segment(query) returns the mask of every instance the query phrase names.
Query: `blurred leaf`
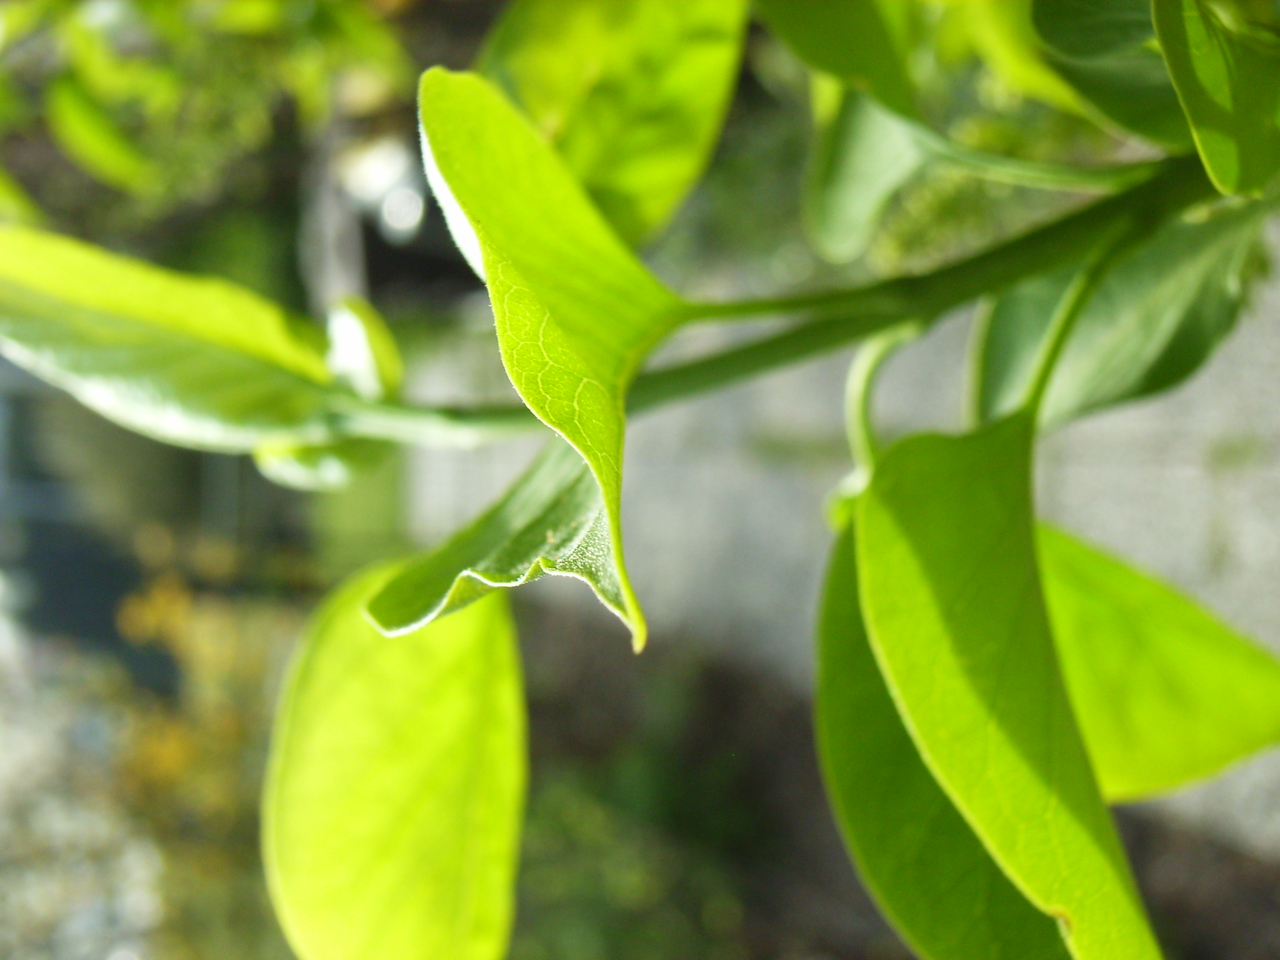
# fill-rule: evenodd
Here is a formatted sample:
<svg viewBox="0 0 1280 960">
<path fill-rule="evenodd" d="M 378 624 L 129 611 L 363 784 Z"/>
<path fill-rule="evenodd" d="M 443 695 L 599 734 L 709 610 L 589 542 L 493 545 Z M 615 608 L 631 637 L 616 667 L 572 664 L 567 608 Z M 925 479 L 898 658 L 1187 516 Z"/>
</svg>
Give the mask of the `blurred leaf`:
<svg viewBox="0 0 1280 960">
<path fill-rule="evenodd" d="M 488 283 L 503 360 L 512 382 L 531 410 L 579 450 L 599 484 L 608 516 L 613 560 L 634 641 L 640 647 L 645 639 L 644 620 L 624 570 L 620 507 L 626 392 L 642 360 L 681 319 L 682 302 L 661 285 L 619 240 L 551 149 L 495 89 L 477 76 L 432 69 L 422 77 L 421 114 L 429 180 L 460 249 Z"/>
<path fill-rule="evenodd" d="M 547 574 L 569 575 L 584 580 L 604 604 L 627 623 L 630 614 L 612 544 L 609 519 L 599 488 L 579 455 L 567 444 L 556 439 L 495 505 L 428 555 L 408 562 L 368 603 L 369 615 L 382 631 L 392 635 L 415 629 L 464 606 L 496 588 L 516 586 Z"/>
<path fill-rule="evenodd" d="M 857 509 L 857 553 L 863 609 L 870 639 L 894 699 L 928 767 L 1002 870 L 1038 909 L 1058 919 L 1075 960 L 1157 960 L 1160 956 L 1116 833 L 1096 785 L 1061 675 L 1037 572 L 1031 501 L 1032 416 L 1022 413 L 965 436 L 915 436 L 893 446 L 882 455 Z"/>
<path fill-rule="evenodd" d="M 1006 86 L 1017 92 L 1064 109 L 1079 111 L 1082 106 L 1080 97 L 1047 62 L 1032 22 L 1032 0 L 945 0 L 951 28 L 976 51 Z"/>
<path fill-rule="evenodd" d="M 1079 93 L 1111 121 L 1153 141 L 1179 151 L 1190 148 L 1190 134 L 1155 39 L 1149 0 L 1033 0 L 1034 25 L 1049 48 L 1055 68 Z"/>
<path fill-rule="evenodd" d="M 330 491 L 342 489 L 352 482 L 358 474 L 371 470 L 380 465 L 396 448 L 394 443 L 357 437 L 336 441 L 332 443 L 312 445 L 274 442 L 260 445 L 253 450 L 255 465 L 266 478 L 282 486 L 309 491 Z"/>
<path fill-rule="evenodd" d="M 898 190 L 918 173 L 927 159 L 913 130 L 900 118 L 869 97 L 850 88 L 835 94 L 837 103 L 827 116 L 815 116 L 816 128 L 805 184 L 804 207 L 805 223 L 816 252 L 833 263 L 849 263 L 865 253 L 875 235 L 886 207 Z"/>
<path fill-rule="evenodd" d="M 1280 661 L 1167 585 L 1062 532 L 1042 525 L 1038 532 L 1039 553 L 1059 657 L 1103 793 L 1113 802 L 1132 802 L 1211 776 L 1232 762 L 1280 740 Z"/>
<path fill-rule="evenodd" d="M 1233 327 L 1246 294 L 1264 213 L 1258 208 L 1236 206 L 1201 213 L 1201 218 L 1169 222 L 1132 250 L 1118 257 L 1084 308 L 1057 363 L 1041 412 L 1042 422 L 1058 423 L 1097 408 L 1146 395 L 1175 385 L 1198 368 Z M 1014 410 L 1024 395 L 1051 316 L 1078 268 L 1073 265 L 1023 282 L 993 302 L 981 327 L 974 400 L 980 420 L 989 421 Z"/>
<path fill-rule="evenodd" d="M 44 218 L 38 206 L 21 185 L 6 171 L 0 168 L 0 223 L 14 223 L 30 225 L 39 225 Z"/>
<path fill-rule="evenodd" d="M 117 52 L 103 31 L 89 25 L 82 9 L 73 12 L 62 20 L 59 32 L 77 80 L 89 95 L 102 102 L 120 104 L 135 101 L 141 103 L 151 117 L 169 119 L 177 108 L 182 96 L 181 77 L 174 69 L 138 55 L 126 56 Z"/>
<path fill-rule="evenodd" d="M 45 113 L 50 130 L 64 151 L 88 173 L 105 183 L 131 193 L 139 194 L 154 191 L 160 174 L 153 164 L 118 128 L 109 114 L 94 102 L 71 76 L 65 76 L 52 84 L 46 92 Z"/>
<path fill-rule="evenodd" d="M 608 220 L 631 245 L 639 245 L 664 226 L 705 168 L 737 80 L 747 9 L 747 0 L 538 0 L 514 0 L 491 32 L 476 68 L 500 86 L 550 140 Z"/>
<path fill-rule="evenodd" d="M 0 353 L 16 364 L 62 388 L 99 413 L 131 429 L 179 445 L 218 450 L 245 451 L 267 442 L 325 440 L 331 432 L 325 407 L 334 391 L 320 349 L 279 307 L 227 282 L 179 275 L 50 233 L 11 226 L 0 228 Z"/>
<path fill-rule="evenodd" d="M 815 726 L 824 777 L 836 818 L 863 879 L 878 904 L 916 954 L 927 960 L 1066 960 L 1068 954 L 1054 921 L 1035 910 L 1007 879 L 930 774 L 897 713 L 869 645 L 858 602 L 858 578 L 852 526 L 839 532 L 829 566 L 820 617 Z"/>
<path fill-rule="evenodd" d="M 890 13 L 895 0 L 758 0 L 759 12 L 767 24 L 807 64 L 875 97 L 893 109 L 909 115 L 917 113 L 915 90 L 907 69 L 905 38 L 895 33 L 894 26 L 900 21 Z"/>
<path fill-rule="evenodd" d="M 1259 194 L 1280 174 L 1280 10 L 1272 3 L 1243 0 L 1154 0 L 1155 27 L 1178 94 L 1192 128 L 1199 153 L 1217 188 L 1226 194 Z"/>
<path fill-rule="evenodd" d="M 524 711 L 516 637 L 504 598 L 495 596 L 414 633 L 389 641 L 366 621 L 363 604 L 396 569 L 389 564 L 360 575 L 334 595 L 316 616 L 284 690 L 275 729 L 263 804 L 264 852 L 271 892 L 283 926 L 301 960 L 419 960 L 426 957 L 497 960 L 505 956 L 512 917 L 526 772 Z"/>
<path fill-rule="evenodd" d="M 336 378 L 348 384 L 359 396 L 372 400 L 398 396 L 404 376 L 404 366 L 394 337 L 385 321 L 372 305 L 360 297 L 347 298 L 330 310 L 327 320 L 329 346 L 326 358 L 327 365 Z"/>
</svg>

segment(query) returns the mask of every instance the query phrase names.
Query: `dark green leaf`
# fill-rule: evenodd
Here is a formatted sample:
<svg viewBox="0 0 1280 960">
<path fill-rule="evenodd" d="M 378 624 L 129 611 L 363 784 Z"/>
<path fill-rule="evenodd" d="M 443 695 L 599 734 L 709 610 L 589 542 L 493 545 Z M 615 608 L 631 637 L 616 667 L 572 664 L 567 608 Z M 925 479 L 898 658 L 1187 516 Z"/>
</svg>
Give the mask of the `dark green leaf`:
<svg viewBox="0 0 1280 960">
<path fill-rule="evenodd" d="M 915 90 L 906 68 L 906 40 L 901 29 L 894 29 L 901 21 L 885 8 L 885 0 L 758 0 L 757 8 L 768 26 L 810 66 L 874 96 L 893 109 L 909 115 L 917 113 Z"/>
<path fill-rule="evenodd" d="M 444 207 L 454 238 L 488 285 L 503 359 L 510 379 L 530 409 L 577 448 L 599 483 L 609 520 L 611 549 L 636 646 L 644 644 L 644 620 L 623 569 L 620 507 L 626 392 L 643 358 L 680 321 L 685 305 L 649 273 L 611 230 L 555 153 L 500 93 L 480 77 L 433 68 L 421 78 L 421 115 L 431 186 Z"/>
<path fill-rule="evenodd" d="M 331 432 L 326 407 L 335 392 L 321 349 L 280 308 L 243 289 L 219 280 L 186 277 L 102 251 L 57 235 L 12 226 L 0 228 L 0 353 L 20 366 L 62 388 L 93 409 L 131 429 L 182 446 L 244 452 L 265 443 L 327 441 Z"/>
<path fill-rule="evenodd" d="M 857 569 L 852 526 L 839 533 L 828 571 L 819 631 L 816 733 L 827 789 L 841 830 L 867 887 L 903 937 L 923 960 L 1067 960 L 1067 950 L 1053 920 L 1034 909 L 1005 877 L 925 767 L 897 713 L 872 655 L 859 609 Z"/>
<path fill-rule="evenodd" d="M 857 509 L 857 552 L 863 607 L 871 642 L 895 701 L 927 766 L 1003 871 L 1037 908 L 1059 920 L 1075 960 L 1153 960 L 1160 956 L 1113 825 L 1098 790 L 1059 669 L 1037 571 L 1031 501 L 1031 456 L 1034 425 L 1030 414 L 1019 414 L 964 437 L 916 436 L 884 452 Z"/>
<path fill-rule="evenodd" d="M 1105 796 L 1116 803 L 1141 799 L 1217 773 L 1225 765 L 1280 740 L 1280 662 L 1170 587 L 1108 555 L 1044 525 L 1038 532 L 1039 555 L 1060 660 L 1096 773 Z"/>
<path fill-rule="evenodd" d="M 1255 207 L 1222 207 L 1165 225 L 1137 247 L 1119 257 L 1084 308 L 1057 363 L 1041 412 L 1042 421 L 1056 424 L 1093 409 L 1145 395 L 1174 385 L 1198 368 L 1233 327 L 1246 293 L 1263 212 Z M 996 300 L 984 318 L 975 384 L 976 410 L 983 421 L 1011 412 L 1021 402 L 1054 307 L 1070 283 L 1076 269 L 1070 266 L 1023 282 Z"/>
<path fill-rule="evenodd" d="M 1280 174 L 1280 9 L 1264 0 L 1155 0 L 1153 7 L 1159 40 L 1202 159 L 1216 186 L 1227 194 L 1259 194 Z"/>
<path fill-rule="evenodd" d="M 829 109 L 815 111 L 816 131 L 805 184 L 805 223 L 816 251 L 831 262 L 848 263 L 865 253 L 875 234 L 884 211 L 895 193 L 921 170 L 927 155 L 919 145 L 917 135 L 903 119 L 877 103 L 874 99 L 851 88 L 835 92 Z"/>
<path fill-rule="evenodd" d="M 627 601 L 611 541 L 610 523 L 599 488 L 579 455 L 563 441 L 555 440 L 499 502 L 431 553 L 410 562 L 369 602 L 369 614 L 382 631 L 395 634 L 414 629 L 470 603 L 495 588 L 515 586 L 549 573 L 573 576 L 586 581 L 605 605 L 628 623 Z"/>
<path fill-rule="evenodd" d="M 637 246 L 667 222 L 705 168 L 737 79 L 747 10 L 744 0 L 514 0 L 489 36 L 476 68 L 498 83 L 564 157 L 566 164 L 621 235 Z"/>
<path fill-rule="evenodd" d="M 328 601 L 313 623 L 286 685 L 274 733 L 263 805 L 264 852 L 272 896 L 285 931 L 300 960 L 420 960 L 427 957 L 494 960 L 505 958 L 512 915 L 526 774 L 524 705 L 514 629 L 503 597 L 490 597 L 455 615 L 398 639 L 385 638 L 365 620 L 364 603 L 396 569 L 383 565 L 355 579 Z"/>
<path fill-rule="evenodd" d="M 1156 47 L 1149 0 L 1033 0 L 1033 16 L 1036 28 L 1046 44 L 1055 69 L 1088 101 L 1114 123 L 1170 148 L 1181 150 L 1190 148 L 1190 134 L 1164 61 Z"/>
</svg>

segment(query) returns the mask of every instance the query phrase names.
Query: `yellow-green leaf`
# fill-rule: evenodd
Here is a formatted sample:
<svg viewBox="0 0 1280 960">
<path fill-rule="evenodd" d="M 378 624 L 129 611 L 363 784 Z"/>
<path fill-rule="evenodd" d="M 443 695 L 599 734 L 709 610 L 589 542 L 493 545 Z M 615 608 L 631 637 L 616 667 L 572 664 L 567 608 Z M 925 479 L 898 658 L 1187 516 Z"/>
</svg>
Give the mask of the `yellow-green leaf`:
<svg viewBox="0 0 1280 960">
<path fill-rule="evenodd" d="M 505 957 L 512 916 L 526 775 L 524 710 L 518 652 L 504 596 L 496 595 L 407 636 L 388 640 L 365 619 L 364 603 L 397 568 L 389 564 L 355 578 L 326 603 L 309 629 L 284 691 L 274 733 L 263 806 L 264 850 L 270 888 L 282 925 L 300 960 L 500 960 Z"/>
<path fill-rule="evenodd" d="M 555 147 L 601 211 L 628 242 L 638 246 L 667 222 L 705 168 L 737 80 L 748 3 L 740 0 L 514 0 L 490 34 L 476 67 L 504 90 Z"/>
<path fill-rule="evenodd" d="M 820 617 L 815 729 L 827 791 L 840 829 L 869 891 L 903 938 L 923 960 L 1067 960 L 1068 954 L 1054 921 L 1032 907 L 1000 870 L 927 769 L 900 718 L 873 657 L 859 607 L 857 566 L 852 525 L 839 532 L 829 566 Z"/>
<path fill-rule="evenodd" d="M 1227 765 L 1280 740 L 1280 661 L 1172 588 L 1109 555 L 1048 526 L 1038 528 L 1039 554 L 1056 643 L 1076 714 L 1104 795 L 1114 803 L 1138 800 L 1217 773 Z"/>
<path fill-rule="evenodd" d="M 857 510 L 857 552 L 863 610 L 872 645 L 894 700 L 928 768 L 1000 867 L 1036 908 L 1058 920 L 1075 960 L 1153 960 L 1160 955 L 1114 827 L 1098 789 L 1060 670 L 1038 575 L 1031 505 L 1032 416 L 1023 412 L 963 437 L 915 436 L 893 446 L 882 455 Z"/>
<path fill-rule="evenodd" d="M 444 209 L 456 241 L 488 285 L 503 359 L 510 379 L 530 409 L 578 449 L 599 484 L 609 518 L 611 546 L 636 646 L 644 643 L 644 621 L 623 568 L 620 504 L 627 390 L 643 358 L 680 320 L 682 301 L 660 284 L 613 232 L 553 150 L 496 89 L 478 76 L 433 68 L 421 78 L 420 105 L 429 180 Z"/>
</svg>

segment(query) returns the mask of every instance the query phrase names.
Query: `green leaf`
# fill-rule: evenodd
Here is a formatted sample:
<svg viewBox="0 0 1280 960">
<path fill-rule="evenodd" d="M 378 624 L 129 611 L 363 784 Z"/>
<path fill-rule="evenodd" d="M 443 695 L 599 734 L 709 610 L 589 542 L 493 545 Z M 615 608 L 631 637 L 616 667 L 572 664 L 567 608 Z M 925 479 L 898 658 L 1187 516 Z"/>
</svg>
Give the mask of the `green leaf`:
<svg viewBox="0 0 1280 960">
<path fill-rule="evenodd" d="M 0 353 L 23 368 L 65 390 L 97 412 L 129 428 L 170 443 L 213 450 L 246 451 L 271 442 L 324 442 L 332 430 L 326 408 L 335 392 L 320 347 L 277 306 L 225 281 L 182 276 L 53 234 L 15 226 L 0 226 Z"/>
<path fill-rule="evenodd" d="M 881 0 L 757 0 L 758 12 L 768 26 L 810 66 L 874 96 L 893 109 L 912 116 L 918 112 L 915 89 L 906 67 L 906 39 L 892 8 L 895 4 Z"/>
<path fill-rule="evenodd" d="M 1031 499 L 1032 417 L 1024 412 L 963 437 L 915 436 L 884 452 L 857 509 L 857 555 L 863 608 L 870 640 L 893 697 L 927 766 L 998 864 L 1036 908 L 1058 919 L 1075 960 L 1141 960 L 1160 957 L 1113 825 L 1099 793 L 1060 672 L 1037 573 Z"/>
<path fill-rule="evenodd" d="M 1043 525 L 1038 530 L 1039 554 L 1058 652 L 1074 706 L 1103 792 L 1113 803 L 1138 800 L 1214 774 L 1232 762 L 1280 740 L 1280 661 L 1167 585 L 1062 532 Z"/>
<path fill-rule="evenodd" d="M 1075 90 L 1115 124 L 1179 152 L 1191 147 L 1190 133 L 1164 62 L 1157 47 L 1149 0 L 1032 0 L 1034 26 L 1048 47 L 1050 62 Z"/>
<path fill-rule="evenodd" d="M 397 397 L 404 378 L 404 364 L 394 337 L 383 318 L 371 304 L 361 298 L 353 296 L 346 298 L 329 311 L 327 318 L 328 349 L 326 355 L 326 364 L 337 379 L 346 383 L 357 395 L 372 401 Z"/>
<path fill-rule="evenodd" d="M 360 575 L 334 595 L 316 616 L 288 679 L 275 727 L 263 804 L 264 855 L 272 897 L 286 934 L 301 960 L 419 960 L 426 957 L 495 960 L 505 957 L 512 916 L 526 775 L 524 707 L 515 632 L 503 597 L 494 597 L 410 635 L 390 640 L 365 620 L 363 604 L 397 568 L 389 564 Z"/>
<path fill-rule="evenodd" d="M 105 183 L 130 193 L 142 194 L 152 191 L 158 182 L 159 172 L 153 163 L 122 133 L 108 113 L 88 96 L 74 79 L 68 75 L 51 84 L 46 94 L 45 113 L 51 132 L 65 152 L 89 174 Z"/>
<path fill-rule="evenodd" d="M 852 525 L 839 533 L 827 573 L 819 630 L 816 732 L 825 781 L 837 821 L 867 887 L 905 941 L 925 960 L 1067 960 L 1066 948 L 1053 920 L 1035 910 L 1006 878 L 925 767 L 894 706 L 870 649 L 858 602 L 858 578 Z"/>
<path fill-rule="evenodd" d="M 737 79 L 748 5 L 746 0 L 530 0 L 514 0 L 488 37 L 476 68 L 500 86 L 556 148 L 602 212 L 629 243 L 637 246 L 665 225 L 703 171 L 713 147 Z"/>
<path fill-rule="evenodd" d="M 815 112 L 816 129 L 806 177 L 804 201 L 805 224 L 816 252 L 833 263 L 849 263 L 866 252 L 879 226 L 884 211 L 895 194 L 921 170 L 927 157 L 910 125 L 869 96 L 848 88 L 823 98 L 834 101 L 828 109 Z M 815 87 L 826 79 L 815 76 Z"/>
<path fill-rule="evenodd" d="M 614 234 L 553 151 L 499 92 L 479 77 L 433 68 L 421 78 L 421 115 L 429 179 L 460 247 L 488 283 L 502 356 L 511 381 L 531 411 L 571 443 L 585 459 L 601 489 L 609 521 L 613 558 L 635 644 L 642 647 L 645 635 L 643 618 L 624 571 L 620 511 L 626 392 L 641 362 L 654 346 L 680 322 L 685 305 L 657 281 Z"/>
<path fill-rule="evenodd" d="M 395 444 L 381 440 L 351 437 L 324 444 L 268 443 L 253 449 L 254 464 L 266 478 L 279 485 L 307 491 L 331 491 L 345 488 L 359 474 L 377 467 L 395 450 Z"/>
<path fill-rule="evenodd" d="M 1280 13 L 1272 3 L 1243 0 L 1153 0 L 1156 31 L 1176 89 L 1192 129 L 1201 158 L 1219 191 L 1230 194 L 1259 194 L 1280 174 Z"/>
<path fill-rule="evenodd" d="M 1192 218 L 1171 221 L 1114 262 L 1078 318 L 1053 373 L 1041 412 L 1042 422 L 1059 423 L 1093 409 L 1150 394 L 1181 382 L 1201 365 L 1233 327 L 1245 297 L 1257 247 L 1263 211 L 1257 207 L 1220 206 Z M 1023 398 L 1054 309 L 1072 280 L 1077 267 L 1069 266 L 1022 282 L 990 305 L 980 327 L 974 398 L 978 415 L 984 422 L 1013 411 Z"/>
<path fill-rule="evenodd" d="M 634 628 L 612 542 L 609 519 L 599 487 L 579 455 L 568 444 L 556 439 L 494 506 L 429 554 L 408 563 L 369 603 L 369 615 L 383 632 L 393 635 L 412 630 L 464 606 L 496 588 L 516 586 L 547 574 L 574 576 L 586 582 L 606 606 Z"/>
</svg>

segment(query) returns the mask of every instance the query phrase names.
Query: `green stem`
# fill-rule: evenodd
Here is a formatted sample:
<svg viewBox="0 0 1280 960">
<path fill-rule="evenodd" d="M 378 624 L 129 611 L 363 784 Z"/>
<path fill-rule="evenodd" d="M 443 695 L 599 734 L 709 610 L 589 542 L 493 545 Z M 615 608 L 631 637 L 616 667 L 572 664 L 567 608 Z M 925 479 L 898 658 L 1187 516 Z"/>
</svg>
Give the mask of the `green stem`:
<svg viewBox="0 0 1280 960">
<path fill-rule="evenodd" d="M 849 440 L 857 467 L 868 473 L 874 466 L 879 446 L 873 423 L 872 403 L 875 385 L 884 363 L 898 348 L 915 339 L 923 332 L 923 325 L 909 321 L 866 340 L 851 363 L 846 383 L 845 399 L 846 421 Z"/>
<path fill-rule="evenodd" d="M 946 136 L 919 125 L 914 125 L 913 132 L 922 148 L 944 161 L 954 164 L 985 180 L 1036 189 L 1110 192 L 1126 188 L 1149 179 L 1161 169 L 1161 161 L 1091 166 L 1027 160 L 987 153 L 958 144 Z"/>
<path fill-rule="evenodd" d="M 1034 370 L 1022 407 L 1038 413 L 1057 361 L 1077 320 L 1117 256 L 1148 230 L 1137 228 L 1131 223 L 1118 225 L 1112 235 L 1104 240 L 1074 278 L 1056 307 L 1043 345 L 1036 359 Z"/>
<path fill-rule="evenodd" d="M 510 437 L 540 425 L 533 413 L 522 405 L 469 408 L 429 408 L 413 407 L 387 402 L 371 402 L 352 396 L 343 396 L 334 402 L 333 412 L 335 433 L 340 436 L 355 436 L 413 444 L 468 449 Z"/>
<path fill-rule="evenodd" d="M 1122 193 L 1101 200 L 1063 218 L 930 273 L 893 278 L 860 288 L 791 298 L 736 303 L 690 305 L 688 318 L 743 318 L 790 313 L 808 314 L 810 319 L 791 328 L 715 355 L 639 375 L 627 397 L 630 412 L 639 412 L 726 385 L 833 349 L 915 318 L 925 327 L 943 313 L 1070 260 L 1083 258 L 1122 223 L 1158 224 L 1191 205 L 1215 194 L 1196 158 L 1179 158 L 1162 163 L 1159 175 Z M 485 409 L 427 409 L 364 402 L 352 397 L 334 416 L 345 434 L 416 443 L 470 448 L 538 426 L 538 422 L 525 407 L 493 407 Z"/>
<path fill-rule="evenodd" d="M 1101 199 L 1065 217 L 998 244 L 975 255 L 927 273 L 892 278 L 858 288 L 791 297 L 710 304 L 689 304 L 685 321 L 740 319 L 805 313 L 816 320 L 850 315 L 934 316 L 1065 261 L 1087 255 L 1099 236 L 1125 216 L 1162 221 L 1170 215 L 1215 194 L 1196 156 L 1161 161 L 1158 174 L 1118 194 Z"/>
</svg>

